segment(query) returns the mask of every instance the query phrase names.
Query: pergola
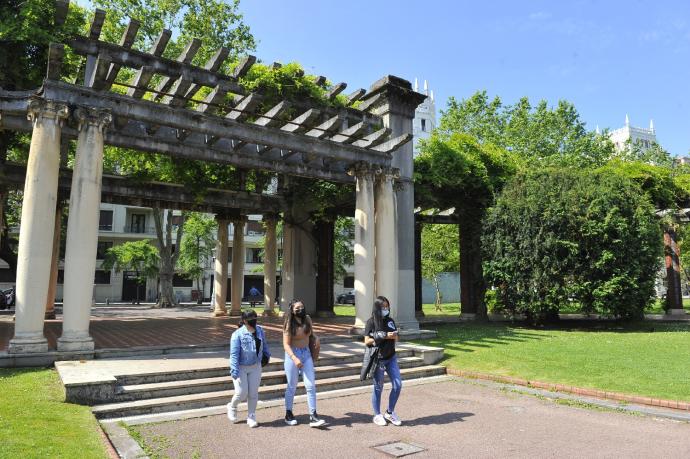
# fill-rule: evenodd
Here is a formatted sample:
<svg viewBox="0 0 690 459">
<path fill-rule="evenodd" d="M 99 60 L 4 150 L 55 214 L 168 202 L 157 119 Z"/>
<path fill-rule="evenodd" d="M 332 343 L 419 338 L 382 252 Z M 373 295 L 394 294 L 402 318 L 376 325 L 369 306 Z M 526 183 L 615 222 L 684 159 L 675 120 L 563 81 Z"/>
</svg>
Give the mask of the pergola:
<svg viewBox="0 0 690 459">
<path fill-rule="evenodd" d="M 118 45 L 99 40 L 106 12 L 97 9 L 88 36 L 77 36 L 65 43 L 50 44 L 45 82 L 36 91 L 0 91 L 0 128 L 31 133 L 29 159 L 25 169 L 17 165 L 5 165 L 5 185 L 25 183 L 18 251 L 15 337 L 10 341 L 9 353 L 47 352 L 47 342 L 43 334 L 44 311 L 49 292 L 58 188 L 70 191 L 65 258 L 63 333 L 57 344 L 60 351 L 91 352 L 94 346 L 88 330 L 93 287 L 87 281 L 95 270 L 100 200 L 120 202 L 165 203 L 166 208 L 186 208 L 201 205 L 181 185 L 156 183 L 138 184 L 102 173 L 104 144 L 177 158 L 228 164 L 247 171 L 253 169 L 280 175 L 288 188 L 291 176 L 356 185 L 355 235 L 355 283 L 357 310 L 355 328 L 362 329 L 376 294 L 389 296 L 394 316 L 402 328 L 418 328 L 414 315 L 414 227 L 411 131 L 415 108 L 425 97 L 413 91 L 409 82 L 389 75 L 374 83 L 368 91 L 360 89 L 348 96 L 346 107 L 334 107 L 310 100 L 283 100 L 264 112 L 257 111 L 263 94 L 244 90 L 239 81 L 257 60 L 251 55 L 241 60 L 229 76 L 218 71 L 230 51 L 220 48 L 203 67 L 190 64 L 202 43 L 193 39 L 175 60 L 161 57 L 172 32 L 164 30 L 147 53 L 132 48 L 140 23 L 131 19 Z M 276 270 L 276 217 L 281 210 L 284 220 L 281 306 L 298 296 L 304 300 L 309 312 L 314 312 L 316 251 L 313 240 L 300 222 L 308 211 L 281 197 L 240 191 L 212 190 L 204 196 L 203 208 L 216 212 L 219 223 L 219 248 L 215 271 L 215 315 L 225 314 L 227 266 L 228 221 L 235 221 L 234 251 L 243 250 L 242 231 L 246 211 L 264 213 L 267 224 L 264 279 L 267 304 L 274 303 Z M 63 81 L 61 66 L 66 46 L 84 59 L 82 80 L 74 82 Z M 61 146 L 65 139 L 77 139 L 74 170 L 60 170 Z M 57 1 L 56 27 L 64 21 L 69 1 Z M 135 77 L 125 83 L 116 79 L 123 68 L 132 69 Z M 241 288 L 232 288 L 232 308 L 238 312 Z M 334 98 L 347 87 L 342 82 L 329 89 L 328 98 Z M 234 262 L 231 283 L 240 280 L 242 265 Z M 126 95 L 112 91 L 113 85 L 126 86 Z M 206 98 L 195 98 L 203 87 L 211 89 Z M 316 84 L 325 84 L 325 78 L 319 77 Z"/>
</svg>

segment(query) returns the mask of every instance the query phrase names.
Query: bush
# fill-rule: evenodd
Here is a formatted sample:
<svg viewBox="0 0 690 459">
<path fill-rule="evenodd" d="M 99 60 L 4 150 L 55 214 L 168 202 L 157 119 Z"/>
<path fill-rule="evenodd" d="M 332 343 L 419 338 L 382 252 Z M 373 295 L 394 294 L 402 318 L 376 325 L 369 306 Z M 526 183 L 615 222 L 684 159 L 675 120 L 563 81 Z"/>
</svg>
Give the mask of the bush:
<svg viewBox="0 0 690 459">
<path fill-rule="evenodd" d="M 487 216 L 483 245 L 485 253 L 485 272 L 487 281 L 497 287 L 497 300 L 502 308 L 515 314 L 524 314 L 533 321 L 555 317 L 561 308 L 579 303 L 581 312 L 623 318 L 640 317 L 653 296 L 655 276 L 662 251 L 661 229 L 648 198 L 630 179 L 605 171 L 542 170 L 519 174 L 504 190 Z"/>
</svg>

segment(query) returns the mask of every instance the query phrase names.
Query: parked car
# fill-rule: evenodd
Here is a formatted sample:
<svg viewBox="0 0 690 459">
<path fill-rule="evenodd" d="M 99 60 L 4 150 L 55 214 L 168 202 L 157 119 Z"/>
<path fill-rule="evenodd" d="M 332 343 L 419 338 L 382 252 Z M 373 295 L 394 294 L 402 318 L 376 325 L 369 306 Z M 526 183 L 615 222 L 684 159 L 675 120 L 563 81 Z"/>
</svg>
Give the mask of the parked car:
<svg viewBox="0 0 690 459">
<path fill-rule="evenodd" d="M 355 303 L 355 290 L 351 290 L 346 292 L 342 293 L 337 296 L 336 301 L 339 304 L 350 304 L 354 305 Z"/>
<path fill-rule="evenodd" d="M 2 295 L 5 299 L 5 303 L 8 309 L 14 307 L 15 305 L 15 287 L 6 290 L 4 290 Z"/>
</svg>

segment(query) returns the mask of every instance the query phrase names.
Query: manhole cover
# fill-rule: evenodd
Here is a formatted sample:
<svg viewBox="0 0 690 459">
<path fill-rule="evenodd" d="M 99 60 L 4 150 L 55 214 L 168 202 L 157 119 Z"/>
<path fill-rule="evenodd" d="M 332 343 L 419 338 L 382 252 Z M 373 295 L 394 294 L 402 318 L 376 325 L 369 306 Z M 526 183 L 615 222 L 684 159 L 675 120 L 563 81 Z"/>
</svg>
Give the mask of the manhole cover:
<svg viewBox="0 0 690 459">
<path fill-rule="evenodd" d="M 420 446 L 413 444 L 398 441 L 390 443 L 374 446 L 373 448 L 384 453 L 393 457 L 401 457 L 417 453 L 426 450 Z"/>
</svg>

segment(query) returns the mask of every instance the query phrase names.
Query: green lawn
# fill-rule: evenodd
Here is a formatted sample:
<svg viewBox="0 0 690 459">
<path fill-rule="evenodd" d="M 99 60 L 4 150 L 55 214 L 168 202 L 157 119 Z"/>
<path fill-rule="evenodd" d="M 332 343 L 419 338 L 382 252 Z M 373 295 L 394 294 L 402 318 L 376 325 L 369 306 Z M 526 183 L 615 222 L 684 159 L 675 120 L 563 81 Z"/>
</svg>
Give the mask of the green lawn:
<svg viewBox="0 0 690 459">
<path fill-rule="evenodd" d="M 690 401 L 690 324 L 679 323 L 640 322 L 624 325 L 609 323 L 583 323 L 581 327 L 559 328 L 532 328 L 499 323 L 489 324 L 463 323 L 438 326 L 438 338 L 423 342 L 444 347 L 446 354 L 445 364 L 454 368 L 599 389 L 662 398 Z"/>
<path fill-rule="evenodd" d="M 55 370 L 41 369 L 0 369 L 0 458 L 108 458 L 97 423 L 91 414 L 89 407 L 64 403 L 63 389 Z"/>
<path fill-rule="evenodd" d="M 460 312 L 460 303 L 447 303 L 441 305 L 442 309 L 441 311 L 436 311 L 433 304 L 423 304 L 423 310 L 426 315 L 452 315 L 459 316 Z M 334 305 L 334 311 L 337 316 L 355 317 L 355 307 L 352 305 Z"/>
</svg>

